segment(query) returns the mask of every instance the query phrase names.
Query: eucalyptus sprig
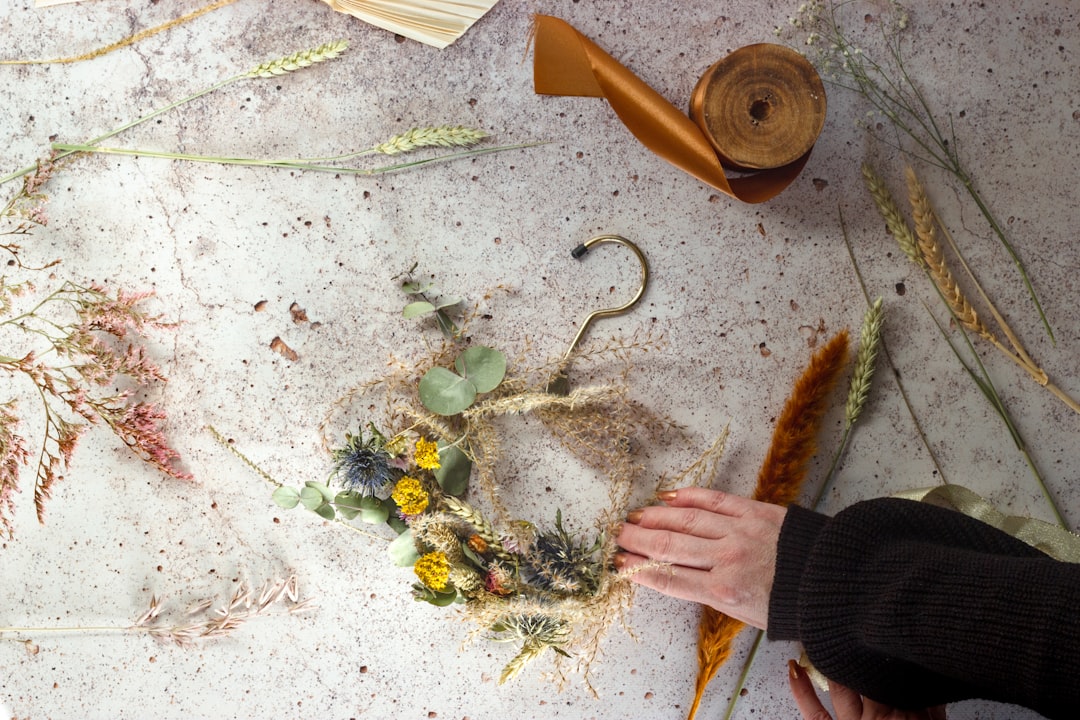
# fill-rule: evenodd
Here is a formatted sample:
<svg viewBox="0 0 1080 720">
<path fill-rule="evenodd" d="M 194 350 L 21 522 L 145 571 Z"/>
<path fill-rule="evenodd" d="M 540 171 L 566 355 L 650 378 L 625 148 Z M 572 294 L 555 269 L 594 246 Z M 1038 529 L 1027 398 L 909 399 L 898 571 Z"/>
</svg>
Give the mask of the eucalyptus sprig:
<svg viewBox="0 0 1080 720">
<path fill-rule="evenodd" d="M 455 360 L 455 372 L 440 366 L 429 369 L 421 379 L 418 387 L 420 400 L 427 409 L 439 415 L 448 416 L 457 415 L 468 409 L 475 401 L 478 394 L 492 391 L 502 382 L 506 372 L 506 356 L 500 351 L 486 346 L 472 346 L 464 350 Z"/>
</svg>

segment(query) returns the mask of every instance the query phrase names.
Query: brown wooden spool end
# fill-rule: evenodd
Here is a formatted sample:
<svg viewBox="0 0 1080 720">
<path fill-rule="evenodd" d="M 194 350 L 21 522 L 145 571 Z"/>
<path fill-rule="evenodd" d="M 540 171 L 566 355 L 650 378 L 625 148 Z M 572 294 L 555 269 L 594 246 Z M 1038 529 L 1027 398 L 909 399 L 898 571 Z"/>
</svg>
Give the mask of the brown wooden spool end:
<svg viewBox="0 0 1080 720">
<path fill-rule="evenodd" d="M 780 45 L 764 43 L 740 48 L 714 64 L 698 82 L 691 100 L 691 116 L 702 129 L 725 165 L 735 169 L 754 170 L 777 168 L 795 161 L 811 150 L 823 127 L 826 113 L 826 97 L 823 84 L 812 64 L 796 51 Z"/>
</svg>

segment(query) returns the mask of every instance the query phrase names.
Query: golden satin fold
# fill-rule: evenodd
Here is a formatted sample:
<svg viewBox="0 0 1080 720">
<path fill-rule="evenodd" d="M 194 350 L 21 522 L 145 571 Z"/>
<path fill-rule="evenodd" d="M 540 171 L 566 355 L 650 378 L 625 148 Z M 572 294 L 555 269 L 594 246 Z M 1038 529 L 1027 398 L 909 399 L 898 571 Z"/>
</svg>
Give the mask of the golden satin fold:
<svg viewBox="0 0 1080 720">
<path fill-rule="evenodd" d="M 538 14 L 534 28 L 534 87 L 537 94 L 604 98 L 633 135 L 645 146 L 670 163 L 726 194 L 748 203 L 759 203 L 774 197 L 795 179 L 806 163 L 809 152 L 790 164 L 744 176 L 728 177 L 706 134 L 697 124 L 625 67 L 562 19 Z"/>
</svg>

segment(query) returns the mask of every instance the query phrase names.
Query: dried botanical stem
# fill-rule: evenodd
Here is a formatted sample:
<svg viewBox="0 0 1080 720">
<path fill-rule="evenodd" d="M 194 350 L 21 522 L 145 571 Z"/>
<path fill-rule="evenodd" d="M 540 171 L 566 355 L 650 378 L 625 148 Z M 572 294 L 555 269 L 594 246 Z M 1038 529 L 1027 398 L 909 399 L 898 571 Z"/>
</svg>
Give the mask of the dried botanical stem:
<svg viewBox="0 0 1080 720">
<path fill-rule="evenodd" d="M 1047 384 L 1046 374 L 1035 363 L 982 287 L 974 273 L 967 263 L 947 228 L 934 212 L 937 226 L 942 232 L 952 251 L 959 261 L 997 324 L 1004 334 L 1017 355 L 1029 369 L 1038 371 L 1032 375 L 1040 384 Z"/>
<path fill-rule="evenodd" d="M 443 503 L 449 513 L 463 520 L 470 525 L 483 540 L 487 543 L 488 549 L 500 559 L 512 563 L 514 558 L 505 549 L 491 522 L 476 509 L 464 501 L 452 496 L 443 497 Z"/>
<path fill-rule="evenodd" d="M 943 251 L 936 238 L 935 216 L 923 187 L 910 165 L 905 170 L 910 203 L 912 207 L 919 250 L 926 264 L 930 276 L 958 321 L 965 327 L 991 342 L 1000 345 L 996 338 L 981 320 L 953 277 L 946 262 Z"/>
<path fill-rule="evenodd" d="M 869 190 L 892 235 L 906 255 L 925 271 L 958 323 L 984 339 L 1074 411 L 1080 414 L 1080 404 L 1059 387 L 1050 382 L 1046 372 L 1033 361 L 1007 323 L 990 300 L 958 250 L 950 235 L 931 205 L 924 188 L 910 166 L 905 171 L 911 204 L 916 223 L 916 233 L 912 233 L 880 177 L 869 165 L 863 165 L 863 172 Z M 984 323 L 953 277 L 936 234 L 939 227 L 956 254 L 1011 346 L 1006 346 Z M 911 243 L 915 235 L 918 239 L 915 243 L 913 257 Z"/>
<path fill-rule="evenodd" d="M 113 51 L 125 47 L 152 36 L 171 29 L 233 3 L 237 0 L 218 0 L 213 3 L 157 26 L 146 29 L 103 47 L 80 55 L 48 59 L 10 60 L 0 60 L 0 65 L 59 64 L 68 64 L 100 57 Z"/>
<path fill-rule="evenodd" d="M 301 51 L 288 56 L 264 63 L 247 72 L 227 78 L 211 86 L 124 124 L 102 135 L 93 138 L 79 145 L 73 145 L 58 152 L 52 160 L 54 162 L 79 152 L 89 152 L 88 146 L 95 146 L 99 143 L 135 126 L 146 122 L 162 114 L 240 80 L 261 77 L 272 77 L 336 57 L 348 47 L 347 41 L 334 41 L 320 46 L 313 50 Z M 33 164 L 12 172 L 0 178 L 0 185 L 33 172 L 37 169 L 38 165 Z M 262 74 L 262 68 L 266 69 L 267 75 Z M 301 63 L 298 59 L 304 59 L 306 63 Z"/>
<path fill-rule="evenodd" d="M 420 127 L 411 129 L 402 134 L 397 135 L 371 149 L 373 152 L 390 155 L 408 152 L 421 147 L 451 147 L 456 146 L 467 147 L 473 145 L 489 135 L 481 130 L 460 126 L 443 125 L 435 127 Z"/>
<path fill-rule="evenodd" d="M 870 165 L 863 163 L 862 172 L 869 192 L 886 223 L 887 229 L 897 242 L 904 254 L 913 262 L 921 267 L 925 266 L 914 235 L 911 230 L 883 180 Z"/>
<path fill-rule="evenodd" d="M 323 62 L 337 58 L 348 49 L 348 42 L 344 40 L 335 40 L 321 45 L 315 48 L 299 51 L 277 59 L 260 64 L 240 76 L 244 78 L 269 78 L 279 76 Z"/>
<path fill-rule="evenodd" d="M 280 159 L 271 159 L 213 156 L 184 153 L 166 152 L 134 148 L 105 147 L 94 145 L 77 145 L 55 142 L 51 147 L 62 157 L 73 153 L 91 153 L 130 156 L 136 156 L 219 164 L 279 168 L 364 176 L 373 176 L 470 157 L 512 150 L 535 147 L 542 143 L 523 143 L 468 150 L 436 157 L 372 168 L 360 168 L 344 166 L 328 165 L 310 161 L 316 158 Z"/>
<path fill-rule="evenodd" d="M 845 407 L 845 429 L 850 429 L 860 415 L 868 395 L 880 344 L 883 319 L 883 300 L 879 297 L 866 311 L 860 331 L 860 338 L 854 370 Z"/>
<path fill-rule="evenodd" d="M 1048 336 L 1056 343 L 1054 333 L 1021 258 L 982 197 L 973 179 L 961 162 L 957 138 L 935 119 L 929 103 L 907 71 L 904 63 L 899 32 L 891 38 L 884 22 L 881 27 L 891 63 L 880 64 L 852 45 L 844 33 L 837 10 L 847 2 L 829 3 L 825 17 L 817 17 L 824 8 L 821 3 L 806 3 L 806 8 L 811 16 L 796 23 L 800 27 L 813 28 L 811 35 L 821 41 L 818 46 L 826 50 L 825 62 L 839 65 L 839 69 L 851 82 L 843 86 L 860 94 L 901 133 L 906 134 L 918 149 L 914 151 L 883 138 L 884 142 L 949 172 L 963 185 L 1001 244 L 1012 258 Z M 903 30 L 908 24 L 906 12 L 901 7 L 896 29 Z"/>
<path fill-rule="evenodd" d="M 910 198 L 915 216 L 919 244 L 927 263 L 931 277 L 955 317 L 966 327 L 974 331 L 1029 374 L 1035 382 L 1043 386 L 1075 412 L 1080 413 L 1080 404 L 1056 385 L 1050 382 L 1047 373 L 1033 361 L 985 292 L 962 256 L 930 204 L 923 187 L 912 169 L 908 166 L 906 173 Z M 966 322 L 964 312 L 970 310 L 971 317 L 975 318 L 975 312 L 953 279 L 940 246 L 936 241 L 935 230 L 939 226 L 942 230 L 996 321 L 1012 347 L 1007 347 L 978 320 L 973 325 Z"/>
<path fill-rule="evenodd" d="M 144 633 L 160 639 L 170 640 L 181 646 L 187 646 L 199 640 L 226 636 L 245 623 L 257 617 L 285 614 L 298 614 L 314 607 L 309 599 L 301 600 L 298 593 L 296 576 L 267 582 L 255 591 L 243 583 L 239 584 L 230 596 L 208 618 L 171 625 L 156 624 L 163 607 L 162 601 L 156 596 L 152 596 L 147 610 L 130 625 L 122 626 L 15 627 L 0 627 L 0 636 L 51 633 Z M 214 600 L 210 599 L 197 604 L 185 614 L 189 617 L 204 613 L 214 605 Z M 275 610 L 274 606 L 283 603 L 287 604 L 283 609 Z"/>
</svg>

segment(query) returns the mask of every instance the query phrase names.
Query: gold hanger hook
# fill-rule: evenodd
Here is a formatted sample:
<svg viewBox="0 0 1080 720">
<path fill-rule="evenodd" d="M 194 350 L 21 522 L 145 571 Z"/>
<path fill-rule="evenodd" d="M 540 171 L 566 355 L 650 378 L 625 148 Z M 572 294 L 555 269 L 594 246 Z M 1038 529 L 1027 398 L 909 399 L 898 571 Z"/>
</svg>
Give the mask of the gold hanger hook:
<svg viewBox="0 0 1080 720">
<path fill-rule="evenodd" d="M 649 270 L 647 261 L 641 250 L 631 241 L 621 236 L 608 234 L 594 237 L 574 248 L 571 253 L 573 258 L 580 259 L 595 245 L 606 243 L 615 243 L 629 248 L 635 255 L 640 263 L 641 271 L 640 285 L 632 298 L 621 306 L 597 310 L 589 314 L 581 324 L 575 336 L 563 356 L 560 369 L 547 385 L 547 392 L 557 395 L 567 395 L 569 391 L 569 383 L 567 372 L 570 357 L 594 320 L 599 318 L 613 316 L 625 313 L 638 303 L 645 293 L 649 278 Z"/>
<path fill-rule="evenodd" d="M 627 302 L 619 306 L 594 311 L 586 317 L 563 357 L 564 360 L 568 358 L 579 343 L 592 322 L 598 318 L 614 316 L 627 312 L 641 299 L 647 288 L 649 277 L 649 270 L 647 261 L 641 250 L 631 241 L 621 236 L 609 234 L 594 237 L 577 246 L 571 253 L 573 258 L 580 259 L 595 245 L 606 243 L 615 243 L 629 248 L 636 255 L 641 267 L 641 278 L 639 288 L 633 297 Z"/>
</svg>

